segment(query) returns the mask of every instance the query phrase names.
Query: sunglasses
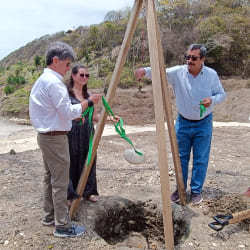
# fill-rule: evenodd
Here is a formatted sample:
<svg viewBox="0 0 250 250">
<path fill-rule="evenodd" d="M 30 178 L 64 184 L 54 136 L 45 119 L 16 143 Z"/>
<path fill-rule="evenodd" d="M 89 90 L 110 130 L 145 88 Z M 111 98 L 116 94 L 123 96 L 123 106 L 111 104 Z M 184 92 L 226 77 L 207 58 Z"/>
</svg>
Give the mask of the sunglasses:
<svg viewBox="0 0 250 250">
<path fill-rule="evenodd" d="M 191 59 L 193 61 L 197 61 L 198 57 L 199 58 L 201 57 L 187 55 L 183 58 L 185 58 L 185 60 L 190 60 Z"/>
<path fill-rule="evenodd" d="M 89 78 L 90 75 L 88 74 L 82 74 L 84 73 L 80 74 L 80 77 L 84 77 Z"/>
</svg>

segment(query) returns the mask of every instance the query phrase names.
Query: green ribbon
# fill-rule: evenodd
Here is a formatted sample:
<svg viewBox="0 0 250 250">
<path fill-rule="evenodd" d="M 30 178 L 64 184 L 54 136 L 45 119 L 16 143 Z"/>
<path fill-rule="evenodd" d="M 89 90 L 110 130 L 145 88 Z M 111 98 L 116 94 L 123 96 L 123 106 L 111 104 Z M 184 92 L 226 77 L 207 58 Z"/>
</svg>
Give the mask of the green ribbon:
<svg viewBox="0 0 250 250">
<path fill-rule="evenodd" d="M 130 139 L 126 136 L 125 129 L 123 127 L 123 120 L 121 117 L 118 122 L 115 124 L 113 123 L 115 127 L 116 132 L 132 146 L 134 150 L 137 154 L 142 156 L 143 154 L 135 149 L 134 145 L 133 144 Z M 103 96 L 102 95 L 102 100 L 105 110 L 108 115 L 112 115 L 114 118 L 115 116 L 111 109 L 109 105 Z"/>
<path fill-rule="evenodd" d="M 200 101 L 200 116 L 201 118 L 206 111 L 206 109 L 202 103 L 202 101 Z"/>
<path fill-rule="evenodd" d="M 93 142 L 93 132 L 91 124 L 92 124 L 92 118 L 94 109 L 93 105 L 92 107 L 88 107 L 84 112 L 82 115 L 82 117 L 84 117 L 89 113 L 88 119 L 89 123 L 89 125 L 91 128 L 91 130 L 89 142 L 89 148 L 87 160 L 87 166 L 89 166 L 91 159 L 92 154 Z M 80 120 L 79 124 L 82 125 L 82 120 Z"/>
</svg>

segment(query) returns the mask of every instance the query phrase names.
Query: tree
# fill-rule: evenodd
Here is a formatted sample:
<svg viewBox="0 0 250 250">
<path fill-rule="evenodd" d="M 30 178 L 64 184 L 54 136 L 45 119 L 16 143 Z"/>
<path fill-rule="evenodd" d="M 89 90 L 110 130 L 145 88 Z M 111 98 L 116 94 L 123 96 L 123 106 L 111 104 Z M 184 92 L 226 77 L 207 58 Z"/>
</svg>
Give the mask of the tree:
<svg viewBox="0 0 250 250">
<path fill-rule="evenodd" d="M 34 58 L 34 63 L 36 67 L 41 65 L 41 60 L 42 58 L 38 55 L 37 54 Z"/>
</svg>

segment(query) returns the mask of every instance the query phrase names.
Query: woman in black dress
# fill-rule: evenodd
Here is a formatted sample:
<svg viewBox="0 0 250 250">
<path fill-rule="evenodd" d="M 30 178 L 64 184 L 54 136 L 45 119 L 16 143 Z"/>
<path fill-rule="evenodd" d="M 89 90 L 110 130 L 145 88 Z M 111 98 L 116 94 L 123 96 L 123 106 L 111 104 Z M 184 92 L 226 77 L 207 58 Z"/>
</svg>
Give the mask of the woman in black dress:
<svg viewBox="0 0 250 250">
<path fill-rule="evenodd" d="M 93 122 L 98 122 L 100 116 L 101 115 L 97 114 L 95 107 L 94 110 L 91 124 L 89 124 L 88 114 L 82 119 L 82 123 L 79 123 L 81 119 L 73 120 L 72 123 L 72 128 L 68 135 L 69 146 L 70 156 L 70 178 L 68 192 L 68 200 L 70 205 L 73 199 L 79 198 L 78 193 L 77 195 L 76 190 L 84 165 L 85 161 L 87 157 L 89 146 L 89 142 L 91 131 L 92 131 L 94 135 L 94 127 Z M 75 65 L 72 69 L 71 76 L 67 84 L 69 94 L 72 104 L 76 104 L 81 102 L 85 99 L 87 99 L 90 95 L 87 90 L 87 84 L 89 76 L 88 71 L 86 67 L 82 65 Z M 87 199 L 92 202 L 97 202 L 98 200 L 96 196 L 98 195 L 97 187 L 96 172 L 96 161 L 97 157 L 95 156 L 92 166 L 85 188 L 83 195 Z M 106 120 L 111 120 L 116 123 L 119 119 L 119 116 L 112 117 L 108 116 Z"/>
<path fill-rule="evenodd" d="M 99 114 L 97 114 L 95 108 L 94 110 L 91 123 L 89 125 L 88 114 L 82 119 L 82 123 L 80 125 L 80 119 L 74 120 L 72 122 L 72 128 L 68 135 L 69 146 L 70 156 L 70 181 L 68 191 L 68 200 L 70 201 L 79 197 L 76 192 L 76 190 L 84 165 L 85 161 L 87 157 L 89 146 L 89 142 L 91 131 L 94 133 L 94 129 L 93 122 L 97 122 L 99 118 Z M 87 83 L 89 76 L 87 69 L 81 65 L 77 65 L 72 68 L 71 76 L 67 85 L 70 98 L 72 104 L 76 104 L 81 102 L 86 99 L 90 96 L 87 90 Z M 93 202 L 97 202 L 96 194 L 98 195 L 97 187 L 96 172 L 96 157 L 95 157 L 85 188 L 83 195 L 84 197 Z"/>
</svg>

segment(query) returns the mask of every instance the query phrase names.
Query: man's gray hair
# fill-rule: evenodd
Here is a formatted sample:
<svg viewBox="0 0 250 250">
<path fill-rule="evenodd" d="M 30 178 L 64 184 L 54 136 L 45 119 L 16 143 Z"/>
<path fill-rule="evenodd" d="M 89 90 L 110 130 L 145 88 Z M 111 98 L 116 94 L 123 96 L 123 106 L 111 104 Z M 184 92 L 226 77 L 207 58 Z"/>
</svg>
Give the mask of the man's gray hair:
<svg viewBox="0 0 250 250">
<path fill-rule="evenodd" d="M 69 59 L 73 62 L 76 58 L 75 52 L 71 46 L 65 43 L 60 41 L 56 41 L 48 45 L 46 53 L 46 65 L 48 66 L 52 64 L 54 56 L 55 57 L 56 57 L 60 60 L 64 60 Z"/>
<path fill-rule="evenodd" d="M 195 50 L 200 49 L 200 58 L 202 58 L 206 56 L 206 51 L 207 53 L 206 47 L 202 44 L 192 44 L 189 46 L 189 50 Z"/>
</svg>

